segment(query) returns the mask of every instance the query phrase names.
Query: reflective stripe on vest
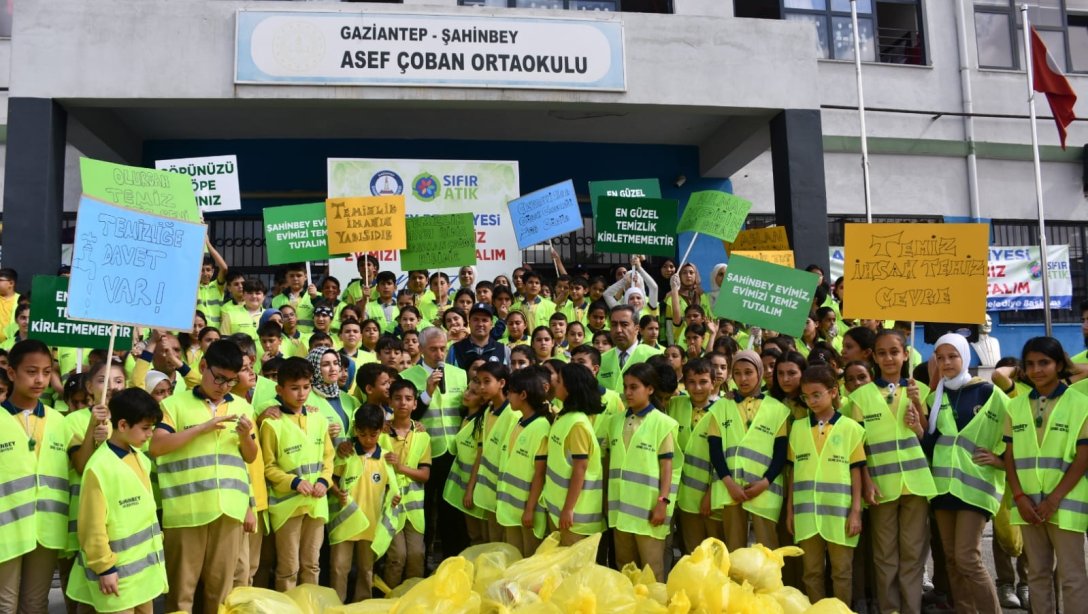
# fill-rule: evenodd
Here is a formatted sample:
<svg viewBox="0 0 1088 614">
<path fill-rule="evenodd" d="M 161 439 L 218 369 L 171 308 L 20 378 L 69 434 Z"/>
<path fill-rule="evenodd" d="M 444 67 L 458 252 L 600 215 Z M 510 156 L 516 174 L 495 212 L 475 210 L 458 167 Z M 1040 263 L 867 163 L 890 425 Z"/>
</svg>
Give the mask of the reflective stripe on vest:
<svg viewBox="0 0 1088 614">
<path fill-rule="evenodd" d="M 443 364 L 445 392 L 442 392 L 436 387 L 421 421 L 431 437 L 431 455 L 433 459 L 449 452 L 460 427 L 460 408 L 462 396 L 468 385 L 466 372 L 453 365 Z M 421 394 L 426 390 L 426 382 L 429 376 L 427 370 L 421 365 L 417 364 L 402 372 L 401 377 L 413 382 Z"/>
<path fill-rule="evenodd" d="M 852 473 L 849 458 L 864 438 L 864 429 L 852 419 L 840 415 L 827 434 L 822 448 L 817 452 L 812 429 L 797 425 L 790 433 L 790 445 L 794 453 L 793 486 L 792 502 L 794 515 L 795 541 L 799 543 L 817 534 L 829 542 L 855 548 L 859 536 L 847 537 L 846 519 L 852 504 Z"/>
<path fill-rule="evenodd" d="M 554 525 L 559 526 L 560 513 L 566 504 L 567 492 L 573 472 L 573 459 L 567 454 L 566 443 L 571 429 L 578 425 L 590 434 L 591 450 L 588 458 L 581 492 L 575 502 L 571 532 L 580 535 L 591 535 L 605 529 L 604 504 L 604 489 L 605 485 L 601 451 L 589 419 L 584 413 L 571 412 L 559 416 L 548 432 L 548 453 L 545 485 L 543 491 L 544 505 Z"/>
<path fill-rule="evenodd" d="M 372 541 L 371 547 L 376 559 L 384 556 L 395 535 L 405 528 L 407 518 L 403 504 L 394 506 L 392 503 L 394 498 L 402 495 L 399 489 L 397 476 L 391 465 L 387 464 L 386 469 L 388 482 L 390 486 L 384 501 L 381 518 Z"/>
<path fill-rule="evenodd" d="M 912 403 L 904 391 L 897 395 L 898 408 L 896 414 L 891 413 L 887 397 L 871 382 L 850 394 L 850 400 L 861 409 L 866 438 L 867 470 L 881 493 L 880 503 L 897 500 L 905 490 L 910 494 L 931 498 L 936 495 L 936 487 L 926 459 L 918 438 L 905 424 L 905 417 Z M 928 396 L 928 388 L 919 383 L 921 398 Z"/>
<path fill-rule="evenodd" d="M 700 513 L 701 501 L 715 479 L 710 459 L 708 429 L 715 419 L 712 413 L 708 410 L 694 427 L 689 429 L 690 433 L 686 440 L 687 445 L 683 448 L 684 456 L 684 463 L 681 469 L 681 479 L 678 486 L 676 506 L 684 512 L 695 514 Z M 690 401 L 683 406 L 690 408 Z"/>
<path fill-rule="evenodd" d="M 501 469 L 498 477 L 496 499 L 496 519 L 499 524 L 506 527 L 520 527 L 523 513 L 531 506 L 533 510 L 533 531 L 538 539 L 543 539 L 547 522 L 545 508 L 541 504 L 543 489 L 537 500 L 530 501 L 529 497 L 535 472 L 536 455 L 548 435 L 550 426 L 546 418 L 540 417 L 533 420 L 519 432 L 511 447 L 508 442 L 501 459 Z"/>
<path fill-rule="evenodd" d="M 515 426 L 520 413 L 507 406 L 497 418 L 489 431 L 484 433 L 476 485 L 473 492 L 473 502 L 476 507 L 489 512 L 494 512 L 496 508 L 496 489 L 499 470 L 499 460 L 502 454 L 503 441 L 509 439 L 510 430 Z M 486 430 L 488 417 L 484 416 Z"/>
<path fill-rule="evenodd" d="M 278 451 L 275 463 L 284 471 L 303 481 L 313 484 L 321 477 L 328 428 L 326 419 L 316 411 L 309 410 L 303 415 L 306 419 L 306 430 L 285 415 L 279 418 L 265 420 L 260 427 L 271 429 L 275 434 Z M 328 497 L 317 498 L 300 494 L 295 489 L 287 493 L 277 492 L 273 489 L 268 496 L 270 520 L 273 530 L 278 530 L 301 509 L 306 515 L 326 522 L 329 516 Z"/>
<path fill-rule="evenodd" d="M 1075 390 L 1068 389 L 1058 398 L 1047 419 L 1041 445 L 1038 439 L 1029 395 L 1018 396 L 1010 401 L 1008 410 L 1012 431 L 1012 450 L 1016 472 L 1023 492 L 1038 504 L 1058 486 L 1071 465 L 1077 453 L 1077 440 L 1088 416 L 1088 398 Z M 1082 477 L 1060 502 L 1057 509 L 1047 521 L 1065 530 L 1083 534 L 1088 528 L 1088 481 Z M 1014 524 L 1027 524 L 1013 505 L 1011 520 Z"/>
<path fill-rule="evenodd" d="M 96 611 L 110 612 L 130 609 L 153 600 L 168 590 L 162 536 L 156 516 L 156 506 L 153 494 L 133 469 L 107 446 L 101 446 L 89 459 L 83 474 L 92 473 L 99 482 L 106 505 L 105 517 L 110 549 L 116 557 L 115 567 L 118 577 L 118 595 L 103 595 L 99 589 L 98 575 L 85 566 L 85 553 L 79 551 L 68 584 L 68 595 L 73 599 L 93 606 Z M 139 462 L 146 475 L 150 474 L 151 462 L 143 453 L 136 451 Z"/>
<path fill-rule="evenodd" d="M 397 474 L 396 478 L 401 492 L 402 499 L 399 506 L 407 515 L 407 519 L 418 533 L 424 533 L 425 525 L 424 502 L 424 487 L 422 483 L 415 481 L 404 475 Z M 420 461 L 430 446 L 429 436 L 425 433 L 413 431 L 408 434 L 408 440 L 403 464 L 413 469 L 418 469 Z M 382 433 L 379 439 L 379 446 L 384 450 L 394 450 L 393 439 L 386 433 Z"/>
<path fill-rule="evenodd" d="M 34 550 L 39 544 L 50 549 L 65 550 L 68 542 L 69 490 L 69 467 L 67 451 L 70 438 L 64 417 L 50 408 L 44 407 L 43 441 L 36 442 L 36 451 L 31 449 L 29 437 L 24 429 L 22 421 L 7 415 L 0 416 L 0 460 L 4 469 L 0 492 L 0 562 L 10 560 Z"/>
<path fill-rule="evenodd" d="M 660 487 L 658 451 L 666 437 L 670 435 L 676 440 L 677 423 L 659 410 L 654 409 L 648 412 L 636 431 L 632 434 L 629 445 L 625 445 L 623 435 L 625 420 L 614 420 L 611 426 L 608 493 L 608 523 L 610 527 L 629 533 L 649 536 L 662 540 L 669 534 L 679 482 L 684 461 L 683 452 L 676 448 L 672 462 L 672 475 L 667 477 L 671 502 L 667 505 L 665 523 L 656 527 L 649 524 L 649 517 L 659 498 Z"/>
<path fill-rule="evenodd" d="M 453 442 L 454 461 L 449 474 L 443 488 L 443 499 L 452 506 L 464 513 L 475 518 L 482 518 L 486 515 L 484 511 L 474 506 L 466 509 L 464 503 L 465 496 L 478 449 L 478 441 L 475 431 L 476 426 L 481 426 L 476 419 L 467 419 Z M 485 416 L 479 416 L 477 420 L 482 420 Z"/>
<path fill-rule="evenodd" d="M 763 479 L 773 459 L 763 451 L 773 451 L 776 437 L 790 416 L 790 409 L 772 397 L 764 397 L 751 423 L 746 426 L 737 404 L 729 399 L 721 399 L 710 408 L 722 436 L 722 444 L 726 446 L 725 459 L 733 479 L 742 487 Z M 780 474 L 767 489 L 753 500 L 742 503 L 742 508 L 751 513 L 777 522 L 784 499 L 784 476 Z M 736 504 L 721 479 L 716 479 L 712 485 L 711 506 L 716 509 Z"/>
<path fill-rule="evenodd" d="M 972 456 L 977 447 L 997 452 L 1002 443 L 1007 399 L 1001 391 L 994 389 L 988 401 L 975 415 L 962 432 L 958 431 L 953 411 L 946 395 L 937 417 L 937 428 L 940 433 L 933 454 L 931 469 L 937 494 L 951 494 L 969 504 L 995 514 L 1000 507 L 1005 485 L 1005 475 L 1002 469 L 979 465 L 973 462 Z"/>
</svg>

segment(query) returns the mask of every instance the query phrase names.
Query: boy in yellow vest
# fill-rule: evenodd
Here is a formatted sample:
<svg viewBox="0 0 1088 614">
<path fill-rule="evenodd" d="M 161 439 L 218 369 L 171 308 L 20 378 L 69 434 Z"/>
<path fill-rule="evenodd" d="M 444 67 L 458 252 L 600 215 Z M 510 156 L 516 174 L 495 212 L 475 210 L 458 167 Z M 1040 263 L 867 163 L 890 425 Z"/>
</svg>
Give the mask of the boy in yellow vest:
<svg viewBox="0 0 1088 614">
<path fill-rule="evenodd" d="M 2 405 L 7 415 L 0 414 L 0 480 L 6 485 L 0 500 L 0 612 L 45 612 L 48 607 L 48 597 L 58 554 L 66 548 L 69 498 L 67 445 L 69 434 L 64 417 L 40 402 L 40 396 L 49 384 L 53 368 L 53 359 L 48 347 L 36 340 L 24 340 L 15 344 L 9 353 L 7 372 L 13 383 L 11 393 Z"/>
<path fill-rule="evenodd" d="M 152 601 L 168 590 L 162 535 L 156 515 L 156 506 L 150 482 L 150 461 L 140 449 L 151 437 L 155 427 L 162 418 L 162 413 L 154 399 L 140 388 L 130 388 L 114 395 L 109 404 L 112 432 L 105 445 L 98 448 L 86 465 L 83 475 L 78 520 L 79 550 L 68 587 L 68 597 L 101 612 L 125 611 L 151 614 Z"/>
<path fill-rule="evenodd" d="M 162 401 L 163 418 L 155 431 L 149 451 L 156 458 L 162 503 L 167 572 L 170 586 L 166 601 L 165 611 L 192 611 L 198 584 L 203 582 L 202 604 L 205 612 L 216 611 L 233 587 L 234 574 L 243 544 L 243 529 L 253 497 L 247 465 L 255 460 L 259 451 L 253 428 L 253 410 L 248 402 L 228 393 L 238 382 L 244 363 L 242 350 L 228 339 L 210 344 L 200 363 L 201 381 L 192 391 L 173 395 Z"/>
<path fill-rule="evenodd" d="M 320 550 L 324 539 L 324 526 L 328 519 L 328 505 L 326 493 L 332 478 L 334 451 L 326 419 L 314 408 L 303 405 L 310 394 L 313 368 L 306 359 L 292 357 L 284 361 L 278 372 L 277 399 L 280 404 L 280 417 L 263 419 L 260 428 L 260 442 L 265 465 L 265 476 L 271 487 L 269 509 L 276 545 L 275 589 L 284 592 L 295 587 L 299 580 L 305 584 L 318 584 Z"/>
<path fill-rule="evenodd" d="M 385 451 L 385 461 L 393 467 L 403 497 L 401 504 L 407 518 L 402 531 L 398 532 L 390 543 L 385 565 L 384 581 L 391 587 L 396 587 L 403 579 L 423 577 L 425 552 L 424 539 L 425 524 L 424 503 L 424 485 L 430 477 L 431 461 L 430 437 L 421 424 L 410 419 L 417 404 L 417 391 L 414 384 L 407 380 L 398 380 L 389 387 L 394 416 L 378 441 Z"/>
</svg>

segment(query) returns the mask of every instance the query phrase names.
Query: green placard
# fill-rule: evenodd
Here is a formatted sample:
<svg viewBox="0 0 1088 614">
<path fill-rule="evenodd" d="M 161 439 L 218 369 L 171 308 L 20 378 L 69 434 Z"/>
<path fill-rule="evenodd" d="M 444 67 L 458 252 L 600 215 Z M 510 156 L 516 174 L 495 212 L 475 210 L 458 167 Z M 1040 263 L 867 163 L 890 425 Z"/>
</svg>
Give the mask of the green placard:
<svg viewBox="0 0 1088 614">
<path fill-rule="evenodd" d="M 752 206 L 749 201 L 721 191 L 702 191 L 691 194 L 677 228 L 678 233 L 690 231 L 713 236 L 722 240 L 731 242 L 735 240 Z"/>
<path fill-rule="evenodd" d="M 269 265 L 276 265 L 294 262 L 303 262 L 329 259 L 327 239 L 326 206 L 324 202 L 313 203 L 264 208 L 263 215 L 266 248 Z"/>
<path fill-rule="evenodd" d="M 68 287 L 69 278 L 63 277 L 38 275 L 32 279 L 32 297 L 28 334 L 29 338 L 39 340 L 53 347 L 87 348 L 92 349 L 109 349 L 111 324 L 75 321 L 67 318 Z M 118 350 L 131 350 L 133 333 L 131 326 L 117 324 L 114 348 Z"/>
<path fill-rule="evenodd" d="M 406 220 L 407 248 L 400 251 L 401 268 L 406 271 L 458 267 L 476 264 L 476 232 L 472 213 L 458 213 L 456 214 L 432 215 L 411 217 Z"/>
<path fill-rule="evenodd" d="M 629 198 L 601 196 L 596 214 L 596 232 L 594 250 L 599 252 L 664 256 L 676 256 L 677 201 L 673 200 L 642 198 Z"/>
<path fill-rule="evenodd" d="M 105 202 L 144 212 L 196 223 L 201 223 L 203 219 L 196 203 L 191 180 L 188 176 L 166 171 L 120 165 L 81 157 L 80 164 L 83 194 Z"/>
<path fill-rule="evenodd" d="M 597 216 L 598 199 L 602 196 L 608 196 L 622 198 L 644 198 L 661 199 L 661 194 L 659 180 L 655 179 L 641 179 L 598 181 L 588 182 L 593 216 Z"/>
<path fill-rule="evenodd" d="M 815 274 L 749 258 L 734 254 L 730 259 L 726 275 L 719 296 L 712 309 L 715 316 L 737 320 L 744 323 L 761 327 L 796 337 L 802 334 L 819 278 Z"/>
</svg>

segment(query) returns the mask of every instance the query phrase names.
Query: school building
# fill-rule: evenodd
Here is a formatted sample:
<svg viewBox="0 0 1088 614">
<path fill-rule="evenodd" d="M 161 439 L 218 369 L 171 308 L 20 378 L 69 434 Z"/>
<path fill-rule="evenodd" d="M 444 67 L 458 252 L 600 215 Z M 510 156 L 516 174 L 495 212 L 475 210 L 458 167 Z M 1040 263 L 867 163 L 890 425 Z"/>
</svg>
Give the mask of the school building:
<svg viewBox="0 0 1088 614">
<path fill-rule="evenodd" d="M 848 0 L 404 0 L 400 2 L 276 2 L 229 0 L 52 0 L 48 2 L 13 0 L 0 11 L 0 75 L 3 175 L 3 263 L 25 273 L 51 273 L 60 264 L 79 202 L 79 156 L 150 167 L 156 160 L 237 154 L 243 209 L 206 215 L 213 241 L 232 265 L 255 272 L 265 265 L 260 215 L 264 207 L 325 199 L 329 158 L 517 161 L 521 194 L 572 178 L 584 206 L 586 229 L 555 241 L 566 261 L 595 272 L 626 257 L 594 252 L 587 181 L 657 177 L 663 196 L 684 202 L 691 191 L 727 189 L 755 203 L 750 224 L 787 226 L 798 264 L 828 264 L 829 246 L 841 245 L 843 223 L 864 220 L 857 92 Z M 994 245 L 1020 246 L 1038 243 L 1021 24 L 1015 0 L 858 0 L 873 214 L 876 221 L 990 221 Z M 1085 144 L 1088 128 L 1076 121 L 1062 150 L 1044 98 L 1037 104 L 1049 243 L 1068 245 L 1074 308 L 1088 288 Z M 1030 18 L 1077 90 L 1088 92 L 1088 0 L 1031 0 Z M 1006 355 L 1041 330 L 1041 310 L 993 313 Z M 1075 352 L 1083 345 L 1076 309 L 1055 312 L 1056 334 Z M 702 236 L 691 255 L 705 272 L 724 258 L 721 242 Z M 520 254 L 526 261 L 551 266 L 545 249 L 537 247 Z"/>
</svg>

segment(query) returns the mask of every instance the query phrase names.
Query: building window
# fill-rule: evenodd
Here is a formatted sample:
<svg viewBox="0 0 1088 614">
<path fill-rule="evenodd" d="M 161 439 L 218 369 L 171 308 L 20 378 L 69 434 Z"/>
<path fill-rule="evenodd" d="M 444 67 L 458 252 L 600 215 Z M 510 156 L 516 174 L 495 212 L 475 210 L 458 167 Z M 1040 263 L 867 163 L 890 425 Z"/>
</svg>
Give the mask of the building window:
<svg viewBox="0 0 1088 614">
<path fill-rule="evenodd" d="M 1029 21 L 1037 31 L 1057 63 L 1067 72 L 1088 72 L 1088 0 L 1033 0 L 1028 9 Z M 979 68 L 1022 69 L 1023 47 L 1023 27 L 1018 0 L 974 0 L 974 18 Z"/>
<path fill-rule="evenodd" d="M 921 65 L 926 63 L 923 40 L 921 0 L 857 0 L 858 24 L 862 61 Z M 811 23 L 817 33 L 817 57 L 840 60 L 854 60 L 854 50 L 850 0 L 778 0 L 777 4 L 762 0 L 734 0 L 734 14 L 738 17 L 790 20 Z"/>
<path fill-rule="evenodd" d="M 668 14 L 673 13 L 671 0 L 458 0 L 458 4 L 462 6 L 479 6 L 501 8 L 517 8 L 552 9 L 582 11 L 661 13 Z"/>
</svg>

